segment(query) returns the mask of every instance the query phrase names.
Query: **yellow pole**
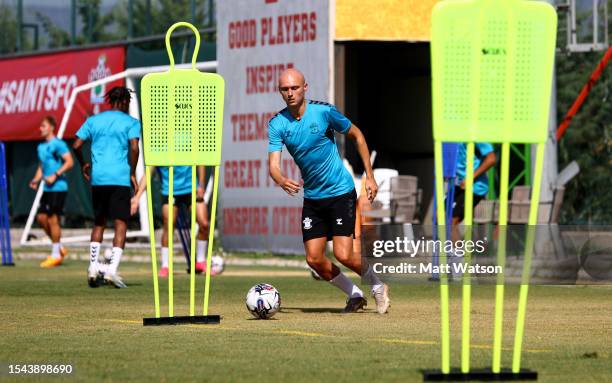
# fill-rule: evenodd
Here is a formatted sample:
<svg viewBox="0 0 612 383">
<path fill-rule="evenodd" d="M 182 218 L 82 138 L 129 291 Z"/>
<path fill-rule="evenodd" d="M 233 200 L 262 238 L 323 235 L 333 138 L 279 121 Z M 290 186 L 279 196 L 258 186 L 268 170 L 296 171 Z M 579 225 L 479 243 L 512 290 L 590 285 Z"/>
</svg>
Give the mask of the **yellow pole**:
<svg viewBox="0 0 612 383">
<path fill-rule="evenodd" d="M 169 271 L 168 280 L 168 287 L 169 305 L 168 309 L 169 313 L 169 317 L 174 317 L 173 304 L 173 248 L 174 212 L 173 185 L 174 167 L 170 165 L 169 170 L 169 182 L 168 205 L 168 267 Z"/>
<path fill-rule="evenodd" d="M 544 158 L 545 144 L 539 143 L 537 146 L 534 180 L 530 204 L 530 210 L 528 222 L 524 262 L 522 274 L 522 279 L 519 294 L 518 308 L 513 355 L 512 371 L 517 374 L 520 370 L 522 345 L 527 304 L 527 299 L 532 256 L 535 237 L 535 232 L 537 221 L 540 193 L 541 182 Z"/>
<path fill-rule="evenodd" d="M 462 342 L 461 369 L 463 373 L 468 373 L 470 369 L 470 317 L 471 295 L 471 282 L 469 273 L 463 274 L 462 295 Z M 464 232 L 465 244 L 472 239 L 473 210 L 473 192 L 474 170 L 474 157 L 475 145 L 473 141 L 467 144 L 467 158 L 465 182 L 464 218 L 465 234 Z M 471 259 L 471 254 L 466 252 L 465 257 L 465 262 L 470 263 Z"/>
<path fill-rule="evenodd" d="M 504 280 L 503 269 L 505 268 L 506 250 L 506 235 L 508 216 L 508 191 L 509 169 L 509 158 L 510 144 L 507 142 L 502 143 L 501 162 L 500 197 L 499 222 L 499 240 L 497 254 L 497 265 L 502 267 L 502 273 L 497 275 L 495 299 L 494 339 L 493 346 L 492 372 L 498 374 L 501 370 L 502 333 L 503 321 L 504 289 Z"/>
<path fill-rule="evenodd" d="M 192 178 L 191 211 L 191 230 L 190 259 L 190 316 L 195 316 L 195 261 L 196 253 L 195 255 L 196 241 L 196 213 L 197 209 L 196 202 L 197 180 L 196 175 L 196 166 L 192 166 Z"/>
<path fill-rule="evenodd" d="M 448 281 L 446 273 L 442 272 L 447 264 L 447 258 L 442 245 L 440 249 L 439 265 L 441 269 L 439 274 L 440 282 L 440 307 L 441 317 L 441 356 L 442 372 L 447 375 L 450 371 L 450 334 L 449 311 L 449 296 Z M 442 142 L 436 140 L 434 148 L 435 170 L 435 179 L 438 229 L 438 237 L 443 245 L 446 241 L 445 212 L 443 182 L 443 157 Z"/>
<path fill-rule="evenodd" d="M 210 282 L 211 262 L 213 243 L 215 226 L 216 216 L 217 199 L 218 187 L 219 169 L 219 165 L 216 165 L 214 175 L 213 194 L 212 199 L 209 237 L 207 253 L 206 267 L 205 288 L 204 304 L 203 311 L 203 315 L 208 315 L 208 311 L 210 288 Z"/>
<path fill-rule="evenodd" d="M 154 296 L 155 314 L 156 318 L 160 318 L 160 305 L 159 290 L 157 269 L 156 250 L 153 209 L 151 186 L 151 176 L 150 167 L 146 165 L 145 169 L 146 175 L 147 195 L 148 211 L 149 231 L 150 235 L 151 255 L 154 290 Z"/>
</svg>

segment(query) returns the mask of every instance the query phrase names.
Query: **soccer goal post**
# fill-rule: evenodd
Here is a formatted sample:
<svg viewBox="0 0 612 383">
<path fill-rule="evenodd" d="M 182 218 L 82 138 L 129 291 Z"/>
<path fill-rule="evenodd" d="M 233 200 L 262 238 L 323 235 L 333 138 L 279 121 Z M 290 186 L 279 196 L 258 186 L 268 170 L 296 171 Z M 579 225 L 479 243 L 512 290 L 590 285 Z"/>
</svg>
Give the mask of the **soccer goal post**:
<svg viewBox="0 0 612 383">
<path fill-rule="evenodd" d="M 131 68 L 110 76 L 78 86 L 72 92 L 61 121 L 57 137 L 62 138 L 76 101 L 77 96 L 82 92 L 87 91 L 97 86 L 105 84 L 122 79 L 126 80 L 126 86 L 131 89 L 135 89 L 135 80 L 149 73 L 169 71 L 170 65 Z M 20 245 L 37 245 L 45 243 L 50 243 L 48 238 L 29 240 L 33 222 L 42 197 L 44 180 L 41 180 L 20 240 Z M 146 202 L 146 195 L 144 193 L 139 202 L 140 229 L 136 231 L 127 231 L 127 238 L 149 237 L 149 220 Z M 130 104 L 129 114 L 140 121 L 140 106 L 138 94 Z M 217 61 L 196 63 L 196 68 L 202 71 L 211 72 L 217 72 Z M 139 180 L 144 174 L 143 146 L 141 139 L 139 156 L 136 173 Z M 62 243 L 70 243 L 88 241 L 90 237 L 88 234 L 79 236 L 62 236 Z M 209 201 L 212 182 L 212 176 L 206 188 L 205 201 Z M 175 65 L 175 68 L 182 69 L 192 68 L 190 64 Z M 104 239 L 109 239 L 113 237 L 113 233 L 104 233 Z"/>
</svg>

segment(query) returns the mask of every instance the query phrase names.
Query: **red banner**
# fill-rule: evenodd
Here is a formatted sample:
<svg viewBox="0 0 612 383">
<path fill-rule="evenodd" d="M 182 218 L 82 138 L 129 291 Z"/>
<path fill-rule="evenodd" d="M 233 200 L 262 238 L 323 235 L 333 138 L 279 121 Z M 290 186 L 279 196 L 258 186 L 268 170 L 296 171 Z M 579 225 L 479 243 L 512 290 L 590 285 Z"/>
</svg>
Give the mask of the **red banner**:
<svg viewBox="0 0 612 383">
<path fill-rule="evenodd" d="M 0 141 L 40 140 L 39 125 L 44 116 L 51 115 L 55 117 L 59 126 L 72 92 L 77 86 L 115 74 L 124 70 L 125 64 L 125 52 L 123 47 L 114 47 L 110 48 L 83 50 L 4 60 L 0 60 Z M 124 84 L 124 78 L 117 81 L 84 91 L 79 94 L 72 111 L 63 138 L 72 138 L 87 117 L 109 108 L 102 99 L 107 90 L 115 86 Z"/>
</svg>

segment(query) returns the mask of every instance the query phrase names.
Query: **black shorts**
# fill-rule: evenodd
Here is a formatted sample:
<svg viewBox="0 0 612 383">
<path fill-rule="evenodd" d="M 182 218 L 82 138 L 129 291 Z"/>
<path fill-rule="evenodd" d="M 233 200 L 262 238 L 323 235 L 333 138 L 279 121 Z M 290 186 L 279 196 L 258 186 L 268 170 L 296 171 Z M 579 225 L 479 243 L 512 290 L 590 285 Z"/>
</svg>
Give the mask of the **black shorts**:
<svg viewBox="0 0 612 383">
<path fill-rule="evenodd" d="M 94 221 L 96 225 L 101 226 L 106 224 L 107 219 L 128 221 L 130 216 L 130 200 L 132 195 L 130 187 L 113 185 L 105 185 L 103 186 L 92 186 L 92 200 L 94 212 Z"/>
<path fill-rule="evenodd" d="M 181 205 L 189 207 L 191 206 L 191 194 L 186 194 L 182 195 L 177 195 L 173 196 L 174 200 L 174 206 L 175 206 Z M 168 203 L 168 196 L 166 195 L 162 195 L 162 205 L 167 205 Z M 200 203 L 204 202 L 203 198 L 196 198 L 196 203 Z"/>
<path fill-rule="evenodd" d="M 356 212 L 356 200 L 357 196 L 355 190 L 339 196 L 315 200 L 304 198 L 304 203 L 302 213 L 302 225 L 303 241 L 305 242 L 311 239 L 325 237 L 329 240 L 334 236 L 354 236 Z"/>
<path fill-rule="evenodd" d="M 460 188 L 459 186 L 455 186 L 454 194 L 453 207 L 452 218 L 459 218 L 460 223 L 464 219 L 465 207 L 465 190 Z M 485 197 L 473 193 L 473 208 Z"/>
<path fill-rule="evenodd" d="M 56 215 L 62 215 L 66 198 L 67 192 L 50 192 L 44 191 L 40 201 L 40 205 L 38 211 L 39 214 Z"/>
</svg>

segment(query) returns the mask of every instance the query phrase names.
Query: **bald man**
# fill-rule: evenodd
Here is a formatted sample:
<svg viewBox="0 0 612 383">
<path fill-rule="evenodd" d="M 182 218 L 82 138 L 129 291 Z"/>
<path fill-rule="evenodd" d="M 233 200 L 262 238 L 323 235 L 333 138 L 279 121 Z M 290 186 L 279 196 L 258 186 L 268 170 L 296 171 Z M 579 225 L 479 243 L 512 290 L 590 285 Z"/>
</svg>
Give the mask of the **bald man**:
<svg viewBox="0 0 612 383">
<path fill-rule="evenodd" d="M 269 170 L 271 178 L 290 196 L 295 196 L 300 188 L 300 183 L 284 176 L 281 171 L 281 152 L 284 144 L 300 169 L 304 183 L 304 197 L 302 217 L 302 230 L 307 262 L 320 276 L 346 293 L 348 297 L 344 313 L 356 312 L 368 305 L 362 291 L 333 263 L 325 255 L 327 241 L 332 240 L 334 256 L 343 265 L 361 275 L 361 258 L 353 256 L 352 240 L 353 242 L 356 211 L 356 194 L 353 178 L 344 167 L 336 146 L 334 132 L 345 134 L 354 142 L 361 157 L 366 173 L 365 187 L 370 202 L 376 197 L 377 185 L 372 172 L 367 144 L 361 131 L 333 106 L 325 102 L 306 100 L 305 94 L 309 88 L 302 73 L 295 69 L 288 69 L 282 73 L 279 79 L 278 89 L 287 107 L 275 115 L 269 122 Z M 379 313 L 386 313 L 390 304 L 387 285 L 383 284 L 370 270 L 366 275 Z"/>
</svg>

